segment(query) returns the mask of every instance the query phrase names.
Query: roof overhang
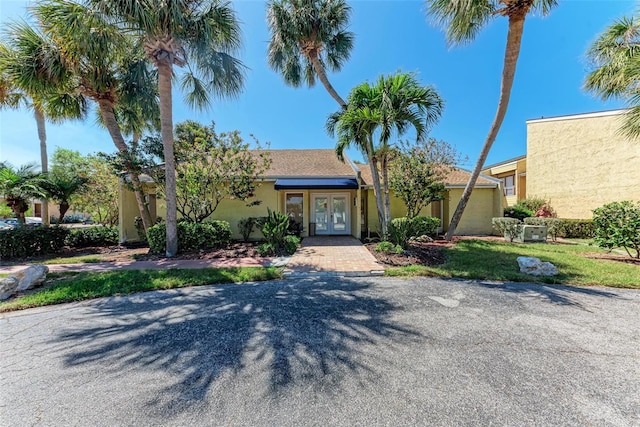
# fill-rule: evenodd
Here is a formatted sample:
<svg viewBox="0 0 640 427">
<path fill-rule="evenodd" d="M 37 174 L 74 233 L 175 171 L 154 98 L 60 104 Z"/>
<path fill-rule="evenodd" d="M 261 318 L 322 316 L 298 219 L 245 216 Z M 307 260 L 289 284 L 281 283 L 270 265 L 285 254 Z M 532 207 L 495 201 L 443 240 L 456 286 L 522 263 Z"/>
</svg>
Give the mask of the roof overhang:
<svg viewBox="0 0 640 427">
<path fill-rule="evenodd" d="M 359 187 L 357 179 L 351 178 L 280 178 L 275 180 L 275 190 L 296 190 L 319 189 L 326 190 L 343 189 L 358 189 Z"/>
</svg>

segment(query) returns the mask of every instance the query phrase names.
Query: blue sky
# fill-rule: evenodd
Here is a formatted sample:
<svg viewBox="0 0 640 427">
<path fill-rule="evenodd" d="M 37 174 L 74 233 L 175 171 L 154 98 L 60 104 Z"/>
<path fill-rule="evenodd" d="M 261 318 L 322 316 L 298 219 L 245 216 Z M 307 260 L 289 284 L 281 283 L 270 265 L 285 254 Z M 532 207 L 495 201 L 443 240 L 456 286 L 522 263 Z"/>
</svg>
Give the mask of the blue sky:
<svg viewBox="0 0 640 427">
<path fill-rule="evenodd" d="M 460 47 L 447 47 L 443 32 L 429 23 L 422 1 L 351 1 L 352 11 L 350 30 L 355 33 L 355 44 L 350 59 L 339 73 L 328 74 L 332 83 L 344 99 L 355 85 L 398 70 L 416 72 L 422 84 L 433 84 L 446 103 L 442 119 L 432 130 L 431 135 L 449 142 L 470 159 L 462 167 L 471 168 L 481 148 L 494 115 L 497 102 L 507 25 L 506 18 L 497 18 L 470 44 Z M 562 0 L 548 17 L 531 16 L 526 22 L 522 48 L 508 112 L 504 124 L 487 160 L 487 164 L 524 154 L 526 150 L 526 119 L 621 108 L 621 102 L 604 102 L 582 90 L 583 79 L 590 68 L 583 54 L 596 36 L 616 18 L 633 13 L 638 5 L 632 0 Z M 269 37 L 263 1 L 233 1 L 243 29 L 245 46 L 238 56 L 249 68 L 244 92 L 236 99 L 216 101 L 211 109 L 199 113 L 183 105 L 181 93 L 174 94 L 174 123 L 191 118 L 207 124 L 214 120 L 219 131 L 239 129 L 247 139 L 251 133 L 262 142 L 270 142 L 272 148 L 334 148 L 335 142 L 324 131 L 325 119 L 339 107 L 319 83 L 315 88 L 292 88 L 285 85 L 280 77 L 267 66 L 266 53 Z M 29 111 L 5 111 L 0 111 L 0 160 L 19 165 L 28 162 L 39 162 L 39 145 L 34 119 Z M 106 131 L 96 126 L 92 118 L 83 123 L 70 121 L 61 125 L 47 124 L 49 155 L 58 147 L 73 149 L 85 154 L 98 151 L 114 152 L 115 148 Z M 22 17 L 30 0 L 0 0 L 0 22 Z M 352 159 L 361 160 L 361 155 L 355 151 L 348 151 Z"/>
</svg>

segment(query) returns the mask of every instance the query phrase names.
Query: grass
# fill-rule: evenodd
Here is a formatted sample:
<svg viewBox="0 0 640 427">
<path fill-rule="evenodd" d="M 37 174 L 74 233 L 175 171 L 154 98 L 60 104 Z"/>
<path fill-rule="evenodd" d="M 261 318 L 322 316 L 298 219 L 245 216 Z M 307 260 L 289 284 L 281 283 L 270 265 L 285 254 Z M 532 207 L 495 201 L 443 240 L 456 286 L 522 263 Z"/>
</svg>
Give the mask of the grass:
<svg viewBox="0 0 640 427">
<path fill-rule="evenodd" d="M 97 263 L 101 262 L 105 259 L 100 255 L 81 255 L 83 256 L 65 257 L 59 257 L 45 260 L 41 261 L 34 261 L 31 263 L 43 264 L 47 265 L 60 264 L 74 264 Z"/>
<path fill-rule="evenodd" d="M 386 274 L 390 276 L 429 276 L 456 277 L 470 279 L 566 284 L 579 285 L 594 285 L 640 289 L 640 265 L 617 261 L 589 258 L 585 255 L 592 253 L 607 253 L 598 247 L 575 245 L 547 244 L 525 244 L 478 240 L 461 240 L 453 247 L 446 250 L 447 260 L 444 264 L 433 266 L 412 266 L 388 269 Z M 538 277 L 520 273 L 516 258 L 520 256 L 533 256 L 552 263 L 558 268 L 560 275 L 552 277 Z"/>
<path fill-rule="evenodd" d="M 103 272 L 53 273 L 48 276 L 52 283 L 34 293 L 17 298 L 11 301 L 0 303 L 0 312 L 36 307 L 117 295 L 124 295 L 137 292 L 226 283 L 272 280 L 283 277 L 280 269 L 272 267 L 265 268 L 259 267 L 238 268 L 179 269 L 161 270 L 132 270 Z"/>
</svg>

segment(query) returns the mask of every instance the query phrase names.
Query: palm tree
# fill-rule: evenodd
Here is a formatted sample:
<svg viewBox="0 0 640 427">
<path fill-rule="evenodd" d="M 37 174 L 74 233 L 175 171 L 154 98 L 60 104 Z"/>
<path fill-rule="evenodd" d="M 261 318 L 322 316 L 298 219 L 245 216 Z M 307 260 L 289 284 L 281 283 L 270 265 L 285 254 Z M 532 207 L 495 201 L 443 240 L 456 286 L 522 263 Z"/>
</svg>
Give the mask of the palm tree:
<svg viewBox="0 0 640 427">
<path fill-rule="evenodd" d="M 491 147 L 497 136 L 506 114 L 520 50 L 525 19 L 530 12 L 538 11 L 545 15 L 557 4 L 557 0 L 426 0 L 428 12 L 445 31 L 448 41 L 453 44 L 459 44 L 472 41 L 482 28 L 490 22 L 494 17 L 501 16 L 508 18 L 508 31 L 502 73 L 500 95 L 496 114 L 475 166 L 452 218 L 446 236 L 447 240 L 451 240 L 454 234 Z"/>
<path fill-rule="evenodd" d="M 217 0 L 176 0 L 163 2 L 131 0 L 86 0 L 97 10 L 119 22 L 124 30 L 133 32 L 141 37 L 146 55 L 158 70 L 158 89 L 160 104 L 160 117 L 166 176 L 166 257 L 173 257 L 177 252 L 177 214 L 175 165 L 173 135 L 172 96 L 172 80 L 174 76 L 174 66 L 188 69 L 181 76 L 181 88 L 187 91 L 186 101 L 192 106 L 201 108 L 210 105 L 210 93 L 219 96 L 237 96 L 242 89 L 244 77 L 244 65 L 231 55 L 239 49 L 241 42 L 239 25 L 234 12 L 228 2 Z"/>
<path fill-rule="evenodd" d="M 37 5 L 34 9 L 34 13 L 46 33 L 56 40 L 63 47 L 64 55 L 63 60 L 71 75 L 77 91 L 98 105 L 99 122 L 107 129 L 125 165 L 125 170 L 130 178 L 132 187 L 145 230 L 153 225 L 136 164 L 135 160 L 131 158 L 131 151 L 124 138 L 123 130 L 137 139 L 144 130 L 155 129 L 152 123 L 156 122 L 159 115 L 156 89 L 158 80 L 142 54 L 142 49 L 136 49 L 135 40 L 122 34 L 119 28 L 109 23 L 99 14 L 80 4 L 62 0 L 51 0 Z"/>
<path fill-rule="evenodd" d="M 44 175 L 40 183 L 40 186 L 49 199 L 53 200 L 59 204 L 59 213 L 58 224 L 62 224 L 64 216 L 70 207 L 71 198 L 76 194 L 83 190 L 86 185 L 89 181 L 88 177 L 74 176 L 69 177 L 50 174 L 48 175 Z"/>
<path fill-rule="evenodd" d="M 332 135 L 336 134 L 338 138 L 336 153 L 342 160 L 344 150 L 353 144 L 359 149 L 368 160 L 370 165 L 380 224 L 383 237 L 387 236 L 388 224 L 391 219 L 388 172 L 388 163 L 393 150 L 390 144 L 391 137 L 399 138 L 412 128 L 415 132 L 417 141 L 424 140 L 429 129 L 441 116 L 444 102 L 433 87 L 421 86 L 414 75 L 410 73 L 399 73 L 394 75 L 381 76 L 373 86 L 366 82 L 353 89 L 349 96 L 347 108 L 332 114 L 327 121 L 327 130 Z M 375 135 L 379 136 L 379 142 L 375 144 Z"/>
<path fill-rule="evenodd" d="M 41 169 L 44 174 L 48 171 L 48 161 L 45 118 L 53 122 L 58 122 L 68 119 L 80 119 L 85 116 L 86 108 L 83 98 L 68 90 L 69 74 L 61 65 L 61 52 L 59 47 L 49 38 L 36 29 L 23 22 L 14 22 L 7 25 L 4 33 L 6 44 L 0 43 L 0 72 L 2 76 L 0 86 L 0 107 L 19 108 L 25 106 L 33 109 L 40 145 Z M 48 203 L 44 200 L 42 206 L 42 218 L 45 225 L 49 224 Z"/>
<path fill-rule="evenodd" d="M 16 168 L 6 163 L 0 163 L 0 193 L 3 194 L 7 204 L 12 210 L 16 216 L 20 225 L 25 225 L 25 213 L 29 207 L 29 200 L 32 198 L 43 198 L 47 195 L 40 186 L 42 175 L 36 171 L 36 164 L 26 164 Z"/>
<path fill-rule="evenodd" d="M 587 55 L 594 67 L 593 71 L 588 74 L 585 84 L 586 89 L 598 95 L 604 100 L 615 98 L 625 99 L 631 109 L 626 113 L 625 120 L 621 130 L 631 138 L 640 138 L 640 90 L 638 83 L 640 76 L 640 24 L 637 17 L 623 17 L 615 22 L 600 35 L 588 50 Z"/>
<path fill-rule="evenodd" d="M 268 53 L 269 65 L 277 72 L 281 73 L 286 84 L 298 88 L 303 81 L 310 87 L 314 86 L 316 77 L 321 81 L 325 88 L 341 107 L 346 107 L 345 101 L 340 97 L 327 78 L 325 67 L 335 72 L 340 70 L 345 61 L 349 58 L 354 36 L 352 32 L 346 31 L 351 11 L 345 0 L 273 0 L 268 3 L 267 18 L 271 34 Z"/>
</svg>

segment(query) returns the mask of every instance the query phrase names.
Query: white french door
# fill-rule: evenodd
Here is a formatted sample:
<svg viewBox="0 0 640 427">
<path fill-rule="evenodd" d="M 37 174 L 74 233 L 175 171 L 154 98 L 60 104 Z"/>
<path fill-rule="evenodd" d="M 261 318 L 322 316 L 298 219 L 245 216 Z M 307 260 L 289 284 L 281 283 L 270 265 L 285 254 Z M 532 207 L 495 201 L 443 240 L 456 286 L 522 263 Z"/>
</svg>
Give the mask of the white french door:
<svg viewBox="0 0 640 427">
<path fill-rule="evenodd" d="M 315 231 L 317 235 L 331 235 L 350 234 L 350 212 L 349 205 L 350 195 L 343 193 L 336 193 L 332 194 L 316 194 L 312 195 L 312 207 L 311 211 L 312 215 L 311 222 L 315 222 Z"/>
</svg>

